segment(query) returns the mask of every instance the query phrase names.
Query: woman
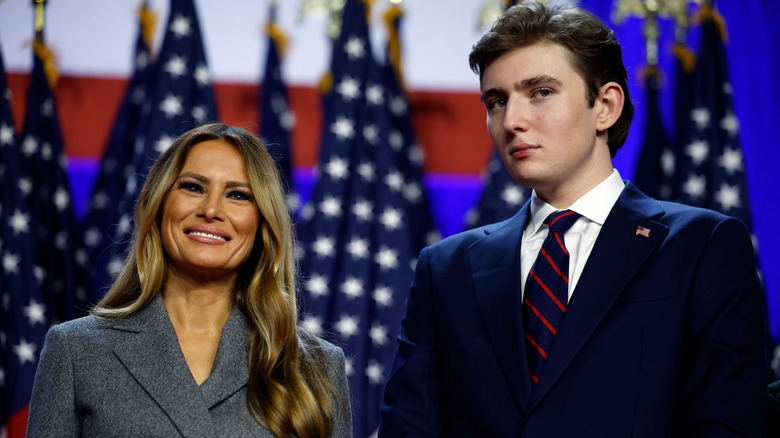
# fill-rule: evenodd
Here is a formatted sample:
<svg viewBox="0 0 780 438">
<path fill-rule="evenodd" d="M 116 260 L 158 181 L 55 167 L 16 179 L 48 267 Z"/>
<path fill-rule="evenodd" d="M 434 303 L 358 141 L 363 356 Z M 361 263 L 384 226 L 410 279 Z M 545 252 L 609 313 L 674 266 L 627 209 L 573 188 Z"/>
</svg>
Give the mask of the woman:
<svg viewBox="0 0 780 438">
<path fill-rule="evenodd" d="M 180 136 L 154 165 L 138 198 L 135 215 L 136 228 L 132 249 L 117 280 L 89 316 L 53 327 L 48 333 L 37 372 L 30 408 L 28 436 L 262 436 L 291 437 L 351 436 L 351 417 L 343 351 L 298 329 L 295 290 L 294 237 L 275 164 L 261 142 L 246 130 L 215 123 L 196 128 Z"/>
</svg>

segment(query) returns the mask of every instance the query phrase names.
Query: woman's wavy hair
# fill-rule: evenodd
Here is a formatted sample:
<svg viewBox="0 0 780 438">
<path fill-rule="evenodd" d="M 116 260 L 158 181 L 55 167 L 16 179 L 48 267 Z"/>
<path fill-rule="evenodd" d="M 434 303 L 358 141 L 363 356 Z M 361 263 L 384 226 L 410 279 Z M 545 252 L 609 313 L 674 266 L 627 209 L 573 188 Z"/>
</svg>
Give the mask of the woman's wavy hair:
<svg viewBox="0 0 780 438">
<path fill-rule="evenodd" d="M 491 29 L 473 46 L 469 59 L 471 69 L 482 77 L 487 66 L 501 56 L 515 49 L 545 42 L 561 45 L 569 51 L 571 64 L 585 82 L 587 103 L 592 107 L 601 87 L 608 82 L 616 82 L 622 89 L 625 97 L 623 109 L 619 118 L 608 130 L 608 145 L 613 158 L 627 138 L 634 111 L 627 84 L 627 74 L 622 58 L 622 50 L 613 32 L 600 18 L 585 10 L 573 5 L 547 5 L 534 1 L 527 0 L 509 8 L 493 25 Z"/>
<path fill-rule="evenodd" d="M 253 417 L 277 436 L 319 437 L 330 435 L 335 423 L 334 414 L 343 411 L 345 405 L 328 373 L 330 364 L 313 337 L 298 332 L 296 286 L 297 272 L 294 255 L 295 237 L 290 216 L 285 205 L 282 184 L 275 163 L 260 140 L 245 129 L 213 123 L 195 128 L 181 135 L 155 162 L 140 193 L 135 210 L 135 230 L 130 251 L 117 278 L 104 297 L 91 312 L 96 315 L 106 317 L 123 317 L 142 309 L 159 293 L 165 281 L 168 260 L 162 244 L 160 228 L 162 208 L 167 195 L 176 181 L 193 146 L 207 140 L 220 140 L 234 145 L 243 156 L 249 180 L 261 217 L 253 248 L 248 260 L 241 266 L 234 292 L 235 302 L 252 323 L 249 341 L 249 367 L 247 402 Z"/>
</svg>

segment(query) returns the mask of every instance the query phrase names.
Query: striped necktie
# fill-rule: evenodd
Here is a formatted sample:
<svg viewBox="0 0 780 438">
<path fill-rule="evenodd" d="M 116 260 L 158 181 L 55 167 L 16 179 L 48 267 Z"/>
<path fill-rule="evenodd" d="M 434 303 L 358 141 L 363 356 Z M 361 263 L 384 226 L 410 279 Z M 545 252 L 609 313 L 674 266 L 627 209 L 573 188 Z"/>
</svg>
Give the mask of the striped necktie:
<svg viewBox="0 0 780 438">
<path fill-rule="evenodd" d="M 580 215 L 570 210 L 553 212 L 547 219 L 549 230 L 526 281 L 522 310 L 525 335 L 525 345 L 529 362 L 530 377 L 533 383 L 537 383 L 557 332 L 557 328 L 565 313 L 568 300 L 568 290 L 569 254 L 564 243 L 564 234 L 576 221 Z"/>
</svg>

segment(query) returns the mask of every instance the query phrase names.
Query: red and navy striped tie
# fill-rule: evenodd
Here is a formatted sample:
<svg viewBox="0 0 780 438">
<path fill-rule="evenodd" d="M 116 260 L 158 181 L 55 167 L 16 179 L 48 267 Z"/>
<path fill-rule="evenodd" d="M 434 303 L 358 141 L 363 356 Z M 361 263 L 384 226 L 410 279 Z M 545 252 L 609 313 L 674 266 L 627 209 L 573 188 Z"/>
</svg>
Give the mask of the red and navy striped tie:
<svg viewBox="0 0 780 438">
<path fill-rule="evenodd" d="M 569 254 L 564 243 L 564 234 L 576 221 L 580 215 L 570 210 L 554 212 L 547 219 L 549 226 L 548 234 L 543 243 L 526 282 L 522 309 L 525 335 L 525 344 L 529 362 L 530 377 L 533 383 L 537 383 L 554 339 L 557 333 L 557 328 L 565 313 L 568 300 L 569 270 Z"/>
</svg>

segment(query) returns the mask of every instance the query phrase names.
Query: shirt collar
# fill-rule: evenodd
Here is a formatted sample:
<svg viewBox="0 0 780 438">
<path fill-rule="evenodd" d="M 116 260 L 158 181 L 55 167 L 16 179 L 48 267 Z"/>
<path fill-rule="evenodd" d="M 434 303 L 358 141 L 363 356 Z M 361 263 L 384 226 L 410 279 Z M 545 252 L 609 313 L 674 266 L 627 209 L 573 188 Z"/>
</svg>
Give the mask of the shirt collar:
<svg viewBox="0 0 780 438">
<path fill-rule="evenodd" d="M 602 225 L 622 192 L 625 185 L 616 168 L 612 173 L 604 180 L 572 204 L 569 209 L 598 224 Z M 530 206 L 530 218 L 526 230 L 526 235 L 531 236 L 539 231 L 547 217 L 558 209 L 547 203 L 538 197 L 535 191 L 533 191 Z"/>
</svg>

